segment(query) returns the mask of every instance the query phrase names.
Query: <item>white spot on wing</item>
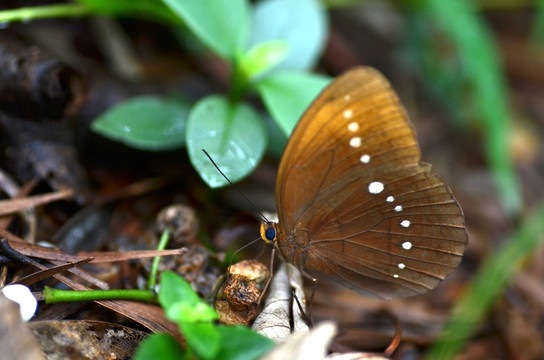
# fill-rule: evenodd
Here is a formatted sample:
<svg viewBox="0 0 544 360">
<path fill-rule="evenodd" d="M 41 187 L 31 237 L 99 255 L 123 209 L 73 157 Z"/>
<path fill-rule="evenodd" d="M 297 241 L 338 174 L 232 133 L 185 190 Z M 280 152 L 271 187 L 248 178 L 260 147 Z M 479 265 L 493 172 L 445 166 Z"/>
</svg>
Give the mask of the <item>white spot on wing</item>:
<svg viewBox="0 0 544 360">
<path fill-rule="evenodd" d="M 403 227 L 408 228 L 410 225 L 411 224 L 409 220 L 405 220 L 401 221 L 400 225 Z"/>
<path fill-rule="evenodd" d="M 373 194 L 377 194 L 381 193 L 384 189 L 384 187 L 383 183 L 376 181 L 375 182 L 371 182 L 368 186 L 368 189 L 369 193 Z"/>
<path fill-rule="evenodd" d="M 398 205 L 393 209 L 397 212 L 401 212 L 403 209 L 404 208 L 400 205 Z"/>
<path fill-rule="evenodd" d="M 403 249 L 407 250 L 411 249 L 412 245 L 412 243 L 410 242 L 404 242 L 402 245 Z"/>
<path fill-rule="evenodd" d="M 394 274 L 393 277 L 395 278 L 399 278 L 399 275 L 398 274 Z"/>
<path fill-rule="evenodd" d="M 363 163 L 368 164 L 370 161 L 370 156 L 367 154 L 365 154 L 361 156 L 360 161 Z"/>
<path fill-rule="evenodd" d="M 348 130 L 352 132 L 354 132 L 358 130 L 359 128 L 359 124 L 356 122 L 351 122 L 348 126 Z"/>
<path fill-rule="evenodd" d="M 343 112 L 343 117 L 346 119 L 348 119 L 352 118 L 353 114 L 353 111 L 350 109 L 348 109 Z"/>
<path fill-rule="evenodd" d="M 360 137 L 354 137 L 352 138 L 351 138 L 349 143 L 351 147 L 352 147 L 356 148 L 361 146 L 362 141 Z"/>
<path fill-rule="evenodd" d="M 405 264 L 403 263 L 399 263 L 398 266 L 399 269 L 404 269 L 405 268 Z"/>
<path fill-rule="evenodd" d="M 344 101 L 348 102 L 349 101 L 351 100 L 351 96 L 349 95 L 345 95 L 344 97 Z"/>
<path fill-rule="evenodd" d="M 394 200 L 395 200 L 393 196 L 388 196 L 386 199 L 386 201 L 392 203 L 390 202 L 394 202 Z"/>
</svg>

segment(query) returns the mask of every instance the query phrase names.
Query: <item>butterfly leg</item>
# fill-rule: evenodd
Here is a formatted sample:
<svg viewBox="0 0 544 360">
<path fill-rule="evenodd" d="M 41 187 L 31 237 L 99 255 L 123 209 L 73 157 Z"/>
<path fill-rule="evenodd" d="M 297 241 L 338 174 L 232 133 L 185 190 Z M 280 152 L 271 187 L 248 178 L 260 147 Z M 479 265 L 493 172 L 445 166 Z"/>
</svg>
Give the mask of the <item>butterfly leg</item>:
<svg viewBox="0 0 544 360">
<path fill-rule="evenodd" d="M 298 297 L 296 295 L 296 290 L 292 287 L 291 290 L 292 296 L 296 303 L 300 313 L 300 315 L 306 324 L 309 328 L 313 328 L 314 326 L 313 322 L 311 318 L 310 312 L 306 312 L 303 308 L 300 302 Z"/>
<path fill-rule="evenodd" d="M 266 293 L 273 277 L 273 269 L 275 254 L 275 249 L 272 249 L 269 270 L 270 268 L 270 273 L 268 278 L 262 290 L 259 298 L 257 303 L 259 306 Z"/>
<path fill-rule="evenodd" d="M 312 311 L 313 299 L 315 295 L 317 287 L 317 279 L 307 273 L 300 266 L 299 270 L 303 276 L 312 281 L 313 286 L 312 287 L 312 292 L 308 302 L 307 303 L 308 307 L 307 316 L 311 324 L 311 315 Z M 308 326 L 310 326 L 311 327 L 309 323 Z"/>
</svg>

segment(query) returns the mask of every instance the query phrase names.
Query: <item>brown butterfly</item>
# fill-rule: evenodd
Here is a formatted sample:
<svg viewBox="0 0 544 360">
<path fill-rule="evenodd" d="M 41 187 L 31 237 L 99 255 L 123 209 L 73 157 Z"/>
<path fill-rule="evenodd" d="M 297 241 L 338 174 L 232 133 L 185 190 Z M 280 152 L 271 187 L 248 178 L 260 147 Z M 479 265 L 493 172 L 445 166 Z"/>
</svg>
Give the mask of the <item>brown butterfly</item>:
<svg viewBox="0 0 544 360">
<path fill-rule="evenodd" d="M 370 296 L 387 299 L 409 296 L 423 293 L 433 288 L 459 265 L 468 239 L 462 210 L 449 189 L 437 175 L 431 174 L 431 165 L 420 161 L 421 155 L 414 129 L 399 99 L 382 74 L 372 68 L 360 67 L 345 73 L 329 85 L 306 111 L 291 135 L 282 158 L 276 185 L 276 198 L 279 222 L 262 223 L 261 237 L 277 249 L 281 259 L 294 265 L 310 278 L 322 273 L 343 285 Z"/>
</svg>

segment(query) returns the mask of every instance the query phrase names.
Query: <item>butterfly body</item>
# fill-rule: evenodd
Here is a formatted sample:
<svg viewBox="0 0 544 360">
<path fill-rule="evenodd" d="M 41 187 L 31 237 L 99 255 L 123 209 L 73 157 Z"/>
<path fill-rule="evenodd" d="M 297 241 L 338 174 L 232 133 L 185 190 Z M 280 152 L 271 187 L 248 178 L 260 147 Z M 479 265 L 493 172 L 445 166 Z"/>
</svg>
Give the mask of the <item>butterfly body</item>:
<svg viewBox="0 0 544 360">
<path fill-rule="evenodd" d="M 280 166 L 276 188 L 276 198 L 279 222 L 262 224 L 261 234 L 264 240 L 274 245 L 282 259 L 296 266 L 304 273 L 313 277 L 323 274 L 350 288 L 370 296 L 387 299 L 420 294 L 434 287 L 459 265 L 467 240 L 462 211 L 450 190 L 437 175 L 431 174 L 431 166 L 421 161 L 421 155 L 414 129 L 401 103 L 385 78 L 376 70 L 369 68 L 357 68 L 340 76 L 322 92 L 301 118 L 287 144 Z"/>
</svg>

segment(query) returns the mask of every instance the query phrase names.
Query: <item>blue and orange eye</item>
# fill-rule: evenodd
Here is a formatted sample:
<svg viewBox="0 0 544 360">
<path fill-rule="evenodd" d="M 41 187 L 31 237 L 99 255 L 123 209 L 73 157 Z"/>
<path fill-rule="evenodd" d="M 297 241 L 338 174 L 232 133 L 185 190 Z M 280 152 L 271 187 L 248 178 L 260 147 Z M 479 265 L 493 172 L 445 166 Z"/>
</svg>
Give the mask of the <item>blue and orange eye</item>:
<svg viewBox="0 0 544 360">
<path fill-rule="evenodd" d="M 265 235 L 267 240 L 272 241 L 275 239 L 276 235 L 276 230 L 272 227 L 271 227 L 266 230 Z"/>
<path fill-rule="evenodd" d="M 275 226 L 276 224 L 272 222 L 265 222 L 261 224 L 260 233 L 261 237 L 266 243 L 270 244 L 276 240 L 277 235 L 277 231 Z"/>
</svg>

